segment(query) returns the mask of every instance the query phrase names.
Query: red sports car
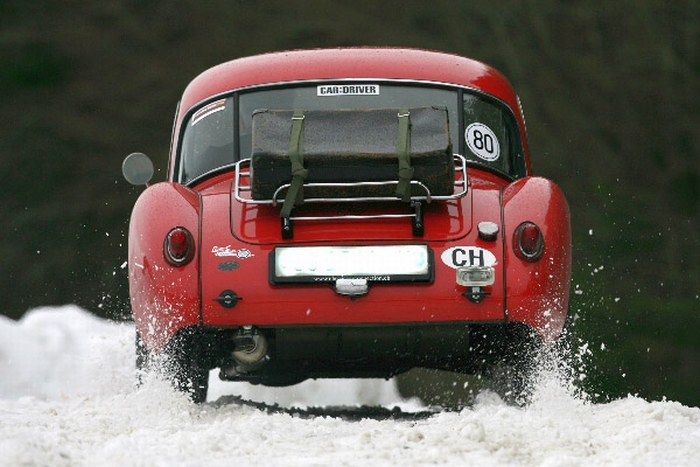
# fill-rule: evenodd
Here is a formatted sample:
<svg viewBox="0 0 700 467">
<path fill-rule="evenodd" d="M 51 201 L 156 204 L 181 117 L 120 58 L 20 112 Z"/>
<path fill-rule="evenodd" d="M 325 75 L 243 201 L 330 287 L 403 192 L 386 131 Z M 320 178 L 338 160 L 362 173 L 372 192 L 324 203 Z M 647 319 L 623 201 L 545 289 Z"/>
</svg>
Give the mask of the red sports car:
<svg viewBox="0 0 700 467">
<path fill-rule="evenodd" d="M 528 349 L 560 337 L 568 308 L 571 267 L 570 211 L 562 191 L 551 181 L 531 174 L 525 124 L 519 101 L 508 81 L 497 70 L 477 61 L 441 52 L 393 48 L 341 48 L 273 53 L 232 60 L 205 71 L 187 86 L 176 111 L 166 182 L 148 184 L 154 168 L 146 156 L 136 152 L 123 161 L 124 176 L 132 183 L 149 185 L 136 201 L 130 221 L 128 255 L 131 304 L 136 327 L 137 368 L 146 368 L 160 355 L 170 363 L 168 374 L 177 387 L 199 402 L 206 399 L 209 370 L 219 368 L 221 378 L 267 385 L 291 385 L 308 378 L 389 377 L 419 367 L 478 374 L 503 364 L 514 370 L 513 388 L 527 369 Z"/>
</svg>

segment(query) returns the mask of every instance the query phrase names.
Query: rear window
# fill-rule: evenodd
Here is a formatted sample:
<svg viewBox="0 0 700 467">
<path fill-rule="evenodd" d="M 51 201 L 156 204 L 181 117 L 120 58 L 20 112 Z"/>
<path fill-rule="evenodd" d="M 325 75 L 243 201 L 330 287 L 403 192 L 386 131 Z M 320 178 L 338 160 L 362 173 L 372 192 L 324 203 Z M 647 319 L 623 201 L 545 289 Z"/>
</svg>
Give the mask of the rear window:
<svg viewBox="0 0 700 467">
<path fill-rule="evenodd" d="M 234 151 L 234 99 L 230 97 L 209 103 L 192 114 L 185 128 L 182 144 L 179 171 L 179 179 L 181 183 L 188 183 L 208 173 L 233 164 L 235 160 Z"/>
<path fill-rule="evenodd" d="M 500 173 L 506 174 L 513 178 L 519 178 L 525 175 L 526 167 L 521 142 L 514 117 L 511 113 L 507 111 L 505 106 L 484 96 L 464 92 L 463 97 L 463 155 L 474 164 L 492 169 Z"/>
<path fill-rule="evenodd" d="M 470 162 L 513 178 L 525 176 L 525 165 L 515 119 L 506 106 L 495 100 L 469 90 L 454 87 L 366 81 L 368 82 L 315 83 L 293 86 L 275 86 L 258 88 L 215 100 L 204 105 L 193 112 L 186 123 L 181 141 L 179 164 L 177 168 L 178 182 L 191 184 L 204 177 L 230 167 L 239 160 L 251 157 L 252 115 L 257 110 L 342 110 L 440 106 L 448 109 L 450 136 L 454 150 L 462 154 Z"/>
</svg>

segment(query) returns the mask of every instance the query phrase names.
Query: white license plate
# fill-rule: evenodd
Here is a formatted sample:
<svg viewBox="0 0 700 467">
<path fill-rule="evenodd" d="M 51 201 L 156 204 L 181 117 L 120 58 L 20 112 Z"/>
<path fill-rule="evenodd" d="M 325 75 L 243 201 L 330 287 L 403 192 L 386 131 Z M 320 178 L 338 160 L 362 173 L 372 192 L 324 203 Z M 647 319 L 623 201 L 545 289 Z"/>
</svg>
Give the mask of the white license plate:
<svg viewBox="0 0 700 467">
<path fill-rule="evenodd" d="M 270 281 L 274 283 L 317 282 L 332 282 L 341 278 L 363 278 L 370 282 L 429 282 L 433 279 L 432 250 L 426 245 L 388 245 L 384 246 L 323 246 L 277 247 L 272 251 L 270 258 Z"/>
</svg>

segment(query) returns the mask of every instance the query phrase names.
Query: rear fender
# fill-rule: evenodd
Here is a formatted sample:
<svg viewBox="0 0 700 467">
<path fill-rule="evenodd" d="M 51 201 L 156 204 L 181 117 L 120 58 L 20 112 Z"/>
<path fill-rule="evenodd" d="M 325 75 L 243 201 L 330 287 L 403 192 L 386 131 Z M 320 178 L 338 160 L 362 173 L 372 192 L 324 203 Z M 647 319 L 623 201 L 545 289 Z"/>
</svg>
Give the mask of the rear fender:
<svg viewBox="0 0 700 467">
<path fill-rule="evenodd" d="M 569 295 L 571 275 L 571 232 L 569 208 L 563 193 L 552 181 L 539 177 L 529 177 L 519 180 L 506 187 L 503 193 L 505 247 L 507 267 L 507 275 L 506 306 L 508 319 L 528 324 L 537 330 L 547 342 L 558 338 L 563 328 L 569 304 Z M 514 237 L 516 228 L 525 221 L 533 222 L 541 229 L 544 239 L 544 251 L 542 257 L 533 262 L 524 261 L 515 254 Z"/>
<path fill-rule="evenodd" d="M 198 194 L 180 184 L 164 182 L 152 185 L 143 192 L 137 201 L 131 215 L 129 231 L 129 280 L 131 304 L 136 327 L 148 349 L 160 351 L 163 347 L 178 330 L 186 326 L 198 324 L 200 320 L 199 275 L 199 248 L 200 230 L 199 216 L 201 202 Z M 185 227 L 194 237 L 195 249 L 193 260 L 185 265 L 175 267 L 166 262 L 164 255 L 164 241 L 167 233 L 176 226 Z"/>
</svg>

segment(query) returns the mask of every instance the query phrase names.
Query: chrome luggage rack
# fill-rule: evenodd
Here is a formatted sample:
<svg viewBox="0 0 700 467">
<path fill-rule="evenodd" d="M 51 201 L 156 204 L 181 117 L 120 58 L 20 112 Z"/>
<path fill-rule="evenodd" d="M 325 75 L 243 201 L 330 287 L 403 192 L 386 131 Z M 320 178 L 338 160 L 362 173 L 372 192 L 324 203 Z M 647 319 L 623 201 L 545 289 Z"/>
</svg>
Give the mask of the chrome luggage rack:
<svg viewBox="0 0 700 467">
<path fill-rule="evenodd" d="M 410 181 L 412 186 L 425 194 L 411 196 L 410 201 L 411 212 L 404 214 L 335 215 L 303 216 L 293 216 L 282 218 L 282 238 L 289 239 L 293 237 L 293 221 L 320 221 L 344 219 L 351 220 L 404 218 L 412 219 L 413 236 L 422 236 L 424 231 L 422 209 L 423 203 L 456 199 L 465 196 L 468 190 L 467 173 L 467 161 L 462 155 L 454 154 L 455 166 L 455 173 L 454 190 L 453 195 L 433 196 L 425 184 L 415 180 Z M 277 206 L 283 204 L 285 191 L 290 187 L 290 183 L 279 186 L 270 199 L 256 200 L 251 197 L 250 174 L 250 166 L 251 160 L 247 158 L 236 163 L 233 192 L 236 200 L 244 204 L 267 205 Z M 304 198 L 304 204 L 319 203 L 344 203 L 402 201 L 394 196 L 372 196 L 338 197 L 315 197 Z M 332 183 L 304 183 L 304 188 L 340 188 L 370 186 L 394 186 L 398 184 L 398 180 L 388 180 L 386 181 Z"/>
</svg>

